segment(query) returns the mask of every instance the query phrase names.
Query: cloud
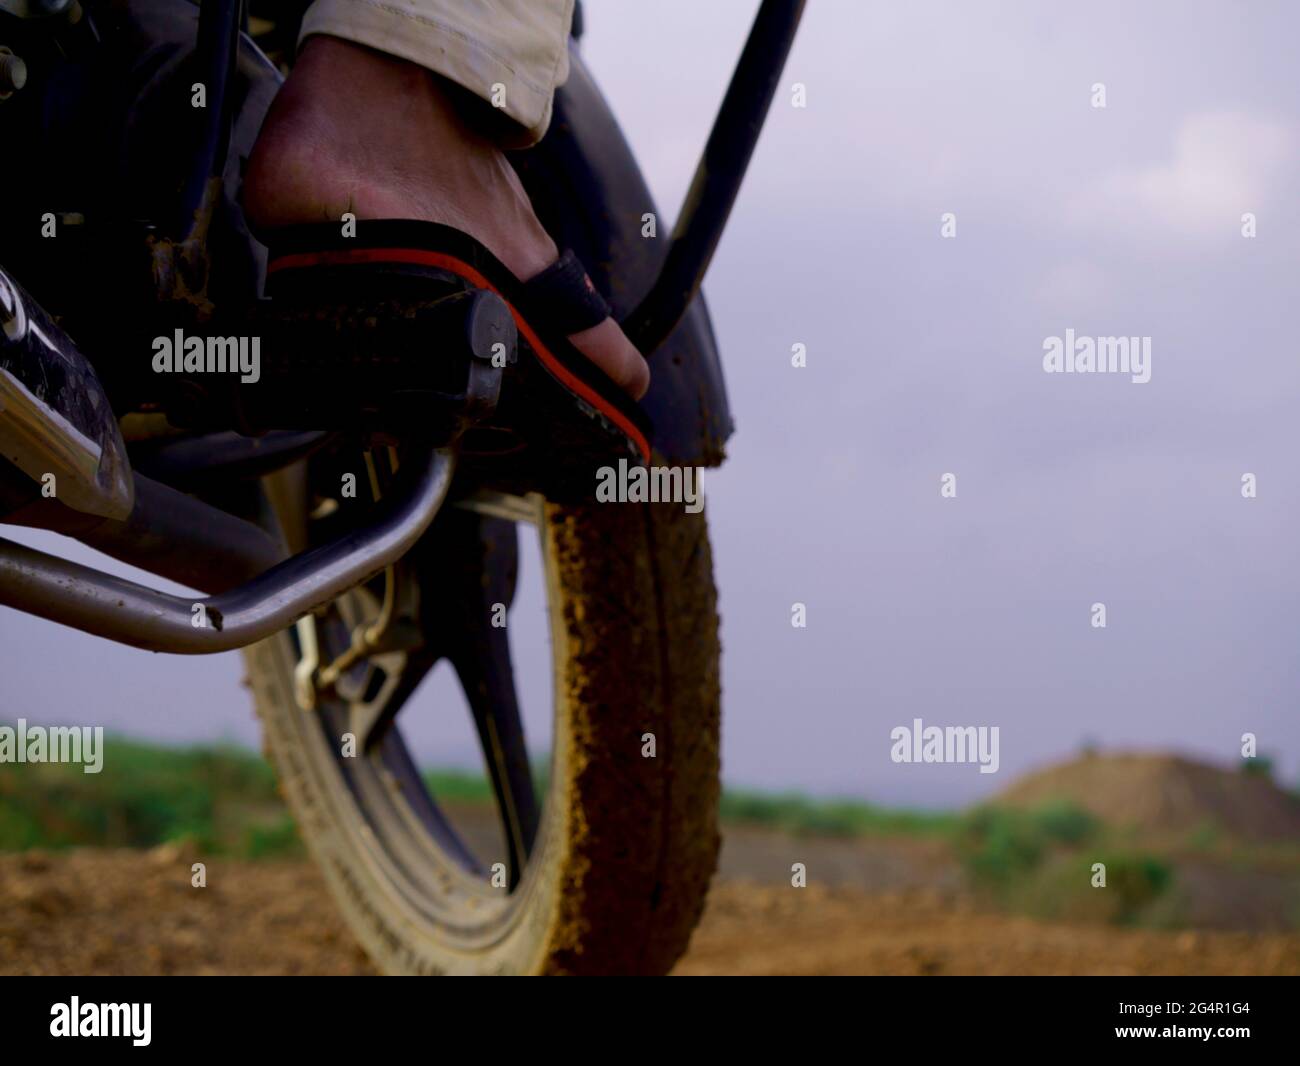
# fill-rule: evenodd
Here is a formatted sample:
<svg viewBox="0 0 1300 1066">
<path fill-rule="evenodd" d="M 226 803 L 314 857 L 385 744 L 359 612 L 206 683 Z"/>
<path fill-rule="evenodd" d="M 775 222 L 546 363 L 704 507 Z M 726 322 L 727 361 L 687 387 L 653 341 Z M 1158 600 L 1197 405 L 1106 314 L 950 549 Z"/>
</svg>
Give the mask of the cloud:
<svg viewBox="0 0 1300 1066">
<path fill-rule="evenodd" d="M 1068 215 L 1074 224 L 1089 227 L 1100 225 L 1120 226 L 1143 234 L 1155 227 L 1192 237 L 1239 232 L 1241 215 L 1246 212 L 1259 213 L 1283 187 L 1283 179 L 1292 165 L 1294 137 L 1290 128 L 1280 121 L 1227 110 L 1217 110 L 1188 116 L 1178 125 L 1171 158 L 1161 164 L 1114 173 L 1073 201 Z"/>
</svg>

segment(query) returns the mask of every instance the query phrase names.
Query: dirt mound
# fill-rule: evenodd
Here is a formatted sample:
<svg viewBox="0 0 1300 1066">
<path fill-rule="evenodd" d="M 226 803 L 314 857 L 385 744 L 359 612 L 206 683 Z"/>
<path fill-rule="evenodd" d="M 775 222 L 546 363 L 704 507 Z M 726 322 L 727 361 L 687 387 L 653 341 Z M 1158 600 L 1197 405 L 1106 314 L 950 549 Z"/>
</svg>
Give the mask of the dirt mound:
<svg viewBox="0 0 1300 1066">
<path fill-rule="evenodd" d="M 1114 826 L 1128 826 L 1162 835 L 1193 832 L 1210 825 L 1238 840 L 1300 842 L 1300 800 L 1264 778 L 1230 771 L 1172 755 L 1156 754 L 1111 754 L 1087 756 L 1025 776 L 991 801 L 994 806 L 1033 808 L 1057 801 L 1068 801 Z"/>
</svg>

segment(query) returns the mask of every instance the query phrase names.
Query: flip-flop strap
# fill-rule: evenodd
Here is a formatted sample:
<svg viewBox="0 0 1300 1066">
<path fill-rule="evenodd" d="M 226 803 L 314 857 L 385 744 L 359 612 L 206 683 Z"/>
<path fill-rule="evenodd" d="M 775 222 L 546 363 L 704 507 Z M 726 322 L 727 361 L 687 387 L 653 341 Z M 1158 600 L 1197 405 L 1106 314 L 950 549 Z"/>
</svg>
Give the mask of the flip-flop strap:
<svg viewBox="0 0 1300 1066">
<path fill-rule="evenodd" d="M 581 262 L 571 250 L 566 249 L 555 262 L 522 285 L 522 291 L 533 314 L 542 318 L 547 326 L 566 336 L 597 325 L 610 315 L 610 307 L 594 286 Z"/>
</svg>

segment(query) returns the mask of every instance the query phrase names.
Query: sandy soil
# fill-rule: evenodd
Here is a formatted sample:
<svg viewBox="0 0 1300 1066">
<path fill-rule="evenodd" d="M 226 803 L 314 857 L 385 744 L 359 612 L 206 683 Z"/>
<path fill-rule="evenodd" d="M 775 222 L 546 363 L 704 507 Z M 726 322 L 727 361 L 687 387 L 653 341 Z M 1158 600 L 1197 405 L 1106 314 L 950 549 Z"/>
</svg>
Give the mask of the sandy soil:
<svg viewBox="0 0 1300 1066">
<path fill-rule="evenodd" d="M 732 882 L 718 885 L 688 954 L 677 967 L 677 974 L 814 975 L 886 974 L 891 975 L 1115 975 L 1300 974 L 1300 935 L 1122 930 L 1108 927 L 1050 924 L 976 910 L 927 890 L 872 894 L 850 889 L 789 889 Z"/>
<path fill-rule="evenodd" d="M 340 920 L 310 862 L 208 862 L 208 888 L 190 887 L 189 858 L 170 848 L 146 853 L 94 851 L 0 856 L 0 974 L 368 974 L 374 971 Z M 681 974 L 1137 974 L 1300 973 L 1300 935 L 1258 935 L 1216 932 L 1174 933 L 1053 925 L 975 911 L 951 893 L 905 887 L 870 891 L 854 887 L 793 888 L 729 876 L 725 867 L 690 950 L 676 970 Z"/>
</svg>

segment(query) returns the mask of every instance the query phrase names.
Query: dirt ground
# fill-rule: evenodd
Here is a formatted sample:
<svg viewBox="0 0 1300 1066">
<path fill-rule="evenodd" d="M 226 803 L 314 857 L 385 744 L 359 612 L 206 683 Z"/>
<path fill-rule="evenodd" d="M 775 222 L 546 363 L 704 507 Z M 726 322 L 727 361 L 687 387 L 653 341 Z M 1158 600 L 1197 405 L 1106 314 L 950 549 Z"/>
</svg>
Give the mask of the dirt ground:
<svg viewBox="0 0 1300 1066">
<path fill-rule="evenodd" d="M 368 974 L 374 971 L 338 916 L 314 867 L 306 861 L 207 862 L 208 888 L 190 888 L 189 858 L 165 847 L 151 852 L 101 851 L 0 856 L 0 974 Z M 844 886 L 797 889 L 729 875 L 724 855 L 723 871 L 679 974 L 1300 974 L 1300 935 L 1151 931 L 1056 925 L 976 911 L 949 892 L 908 887 L 873 890 Z"/>
</svg>

